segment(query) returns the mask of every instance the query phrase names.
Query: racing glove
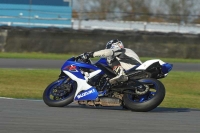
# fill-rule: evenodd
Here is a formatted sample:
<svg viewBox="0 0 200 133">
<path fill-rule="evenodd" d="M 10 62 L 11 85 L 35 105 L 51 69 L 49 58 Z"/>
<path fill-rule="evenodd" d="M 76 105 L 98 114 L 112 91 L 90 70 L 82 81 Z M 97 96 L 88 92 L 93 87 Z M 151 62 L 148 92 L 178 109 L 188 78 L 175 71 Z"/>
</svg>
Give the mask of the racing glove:
<svg viewBox="0 0 200 133">
<path fill-rule="evenodd" d="M 93 58 L 94 57 L 93 54 L 95 52 L 88 52 L 84 53 L 84 55 L 86 59 Z"/>
</svg>

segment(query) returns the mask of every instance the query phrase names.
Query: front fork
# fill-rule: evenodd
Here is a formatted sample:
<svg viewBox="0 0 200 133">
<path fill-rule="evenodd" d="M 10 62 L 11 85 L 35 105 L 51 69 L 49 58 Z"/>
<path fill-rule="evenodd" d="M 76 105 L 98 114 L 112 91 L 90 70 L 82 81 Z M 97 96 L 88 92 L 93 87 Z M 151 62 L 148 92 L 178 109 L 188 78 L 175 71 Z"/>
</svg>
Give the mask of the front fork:
<svg viewBox="0 0 200 133">
<path fill-rule="evenodd" d="M 67 75 L 62 71 L 61 71 L 58 79 L 62 79 L 66 77 Z"/>
<path fill-rule="evenodd" d="M 75 82 L 72 80 L 67 76 L 64 77 L 60 78 L 57 85 L 55 85 L 57 86 L 53 88 L 56 88 L 52 90 L 51 93 L 53 96 L 57 96 L 61 97 L 65 94 L 71 92 L 72 85 L 74 89 L 73 83 Z"/>
</svg>

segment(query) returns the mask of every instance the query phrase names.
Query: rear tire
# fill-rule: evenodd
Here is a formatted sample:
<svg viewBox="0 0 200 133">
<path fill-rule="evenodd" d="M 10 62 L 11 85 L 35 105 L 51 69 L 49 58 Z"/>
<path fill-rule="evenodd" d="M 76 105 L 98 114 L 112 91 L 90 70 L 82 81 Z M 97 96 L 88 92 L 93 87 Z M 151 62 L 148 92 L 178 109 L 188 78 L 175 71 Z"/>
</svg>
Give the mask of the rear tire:
<svg viewBox="0 0 200 133">
<path fill-rule="evenodd" d="M 157 107 L 164 99 L 165 95 L 165 88 L 163 84 L 158 80 L 149 78 L 145 78 L 147 79 L 142 79 L 138 81 L 140 82 L 147 85 L 147 84 L 154 88 L 156 91 L 155 93 L 150 91 L 144 95 L 143 96 L 134 96 L 130 94 L 124 94 L 123 99 L 124 106 L 128 108 L 133 111 L 141 112 L 145 112 L 150 111 Z M 142 98 L 143 98 L 145 99 L 143 100 Z M 138 99 L 140 100 L 135 100 Z M 150 85 L 151 84 L 153 85 Z"/>
<path fill-rule="evenodd" d="M 52 98 L 51 94 L 51 90 L 59 84 L 59 82 L 60 82 L 64 79 L 60 79 L 58 80 L 57 80 L 53 82 L 49 85 L 47 87 L 44 91 L 43 94 L 43 100 L 45 104 L 51 107 L 63 107 L 73 102 L 74 97 L 76 90 L 75 88 L 76 88 L 73 84 L 70 93 L 68 93 L 64 99 L 58 100 L 50 98 L 50 95 Z"/>
</svg>

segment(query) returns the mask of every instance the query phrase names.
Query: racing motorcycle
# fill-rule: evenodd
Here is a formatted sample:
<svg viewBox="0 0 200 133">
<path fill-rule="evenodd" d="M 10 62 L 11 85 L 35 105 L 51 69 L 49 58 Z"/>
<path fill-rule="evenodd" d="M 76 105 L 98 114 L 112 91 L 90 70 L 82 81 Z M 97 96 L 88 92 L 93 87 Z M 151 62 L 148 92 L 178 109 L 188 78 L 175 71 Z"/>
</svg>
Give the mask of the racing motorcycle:
<svg viewBox="0 0 200 133">
<path fill-rule="evenodd" d="M 110 84 L 108 80 L 116 76 L 116 74 L 109 66 L 105 58 L 100 58 L 97 62 L 93 63 L 92 59 L 88 59 L 82 54 L 78 56 L 70 58 L 65 62 L 61 68 L 61 72 L 57 80 L 53 82 L 47 86 L 43 93 L 43 100 L 45 104 L 51 107 L 62 107 L 74 102 L 78 103 L 79 105 L 94 106 L 121 106 L 126 109 L 139 112 L 145 112 L 150 111 L 160 105 L 163 100 L 165 96 L 165 87 L 158 79 L 166 77 L 171 70 L 173 66 L 172 64 L 166 63 L 158 59 L 149 60 L 126 71 L 125 72 L 128 77 L 128 81 L 124 82 L 119 82 L 115 84 Z"/>
</svg>

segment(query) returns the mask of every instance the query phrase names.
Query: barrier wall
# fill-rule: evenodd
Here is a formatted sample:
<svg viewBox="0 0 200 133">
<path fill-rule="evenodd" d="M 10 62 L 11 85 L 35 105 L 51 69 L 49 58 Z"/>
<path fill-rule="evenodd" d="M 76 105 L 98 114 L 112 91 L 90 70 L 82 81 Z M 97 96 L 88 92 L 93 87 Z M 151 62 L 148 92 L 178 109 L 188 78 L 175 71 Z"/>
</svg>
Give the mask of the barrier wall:
<svg viewBox="0 0 200 133">
<path fill-rule="evenodd" d="M 39 29 L 16 28 L 7 29 L 7 36 L 5 44 L 2 48 L 7 52 L 28 52 L 61 53 L 81 53 L 89 51 L 93 51 L 105 48 L 105 44 L 112 39 L 117 38 L 123 42 L 125 46 L 134 50 L 139 56 L 146 57 L 161 57 L 184 58 L 200 58 L 200 36 L 197 34 L 188 34 L 170 33 L 148 32 L 141 32 L 119 31 L 114 31 L 96 30 L 90 31 L 85 30 L 59 29 L 43 29 L 37 28 Z M 4 32 L 3 28 L 1 31 Z"/>
</svg>

